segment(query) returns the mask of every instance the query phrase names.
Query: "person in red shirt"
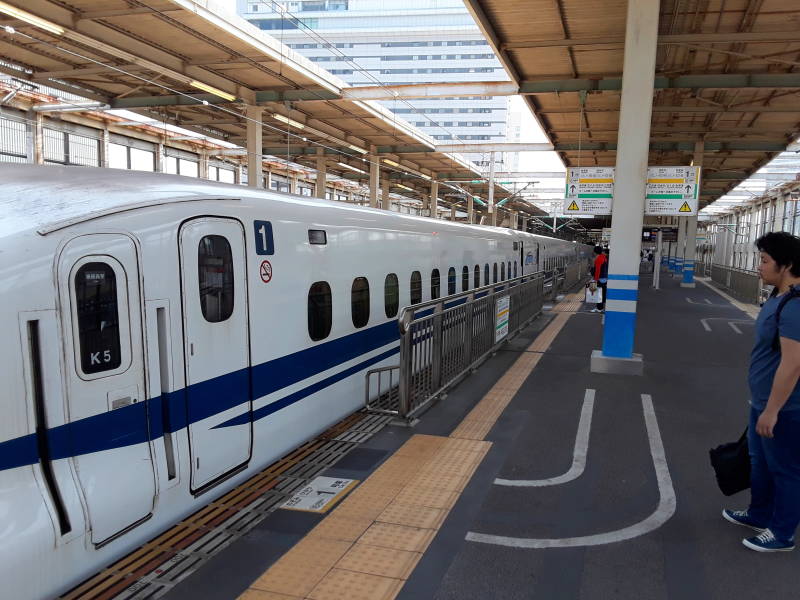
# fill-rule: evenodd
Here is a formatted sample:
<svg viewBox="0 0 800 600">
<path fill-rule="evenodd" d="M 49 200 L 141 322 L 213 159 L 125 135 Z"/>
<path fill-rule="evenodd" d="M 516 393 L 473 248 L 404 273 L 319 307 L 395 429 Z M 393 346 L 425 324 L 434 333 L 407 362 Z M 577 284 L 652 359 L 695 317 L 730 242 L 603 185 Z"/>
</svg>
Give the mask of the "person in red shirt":
<svg viewBox="0 0 800 600">
<path fill-rule="evenodd" d="M 594 251 L 595 255 L 593 273 L 593 279 L 598 283 L 598 287 L 602 289 L 602 300 L 591 312 L 604 312 L 606 295 L 608 272 L 608 257 L 601 246 L 595 246 Z"/>
</svg>

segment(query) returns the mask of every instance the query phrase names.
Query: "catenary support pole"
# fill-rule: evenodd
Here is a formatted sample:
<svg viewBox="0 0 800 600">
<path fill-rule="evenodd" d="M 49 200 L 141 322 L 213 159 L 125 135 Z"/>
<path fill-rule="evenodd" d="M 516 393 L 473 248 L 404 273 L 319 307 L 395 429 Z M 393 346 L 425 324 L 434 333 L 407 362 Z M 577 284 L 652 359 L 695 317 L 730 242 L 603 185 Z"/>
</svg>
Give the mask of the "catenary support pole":
<svg viewBox="0 0 800 600">
<path fill-rule="evenodd" d="M 490 152 L 489 162 L 490 164 L 490 169 L 488 185 L 488 210 L 491 221 L 490 224 L 494 227 L 497 223 L 496 215 L 497 211 L 494 202 L 494 187 L 495 159 L 495 152 Z"/>
<path fill-rule="evenodd" d="M 696 257 L 697 235 L 697 222 L 698 216 L 696 214 L 687 218 L 686 244 L 681 287 L 688 288 L 695 288 L 694 276 Z M 704 152 L 704 141 L 697 141 L 695 144 L 692 166 L 702 167 Z M 696 184 L 700 186 L 700 180 Z M 702 171 L 700 176 L 702 179 Z"/>
<path fill-rule="evenodd" d="M 643 369 L 642 356 L 633 354 L 638 293 L 638 278 L 644 208 L 644 192 L 646 183 L 659 15 L 659 0 L 628 1 L 615 182 L 615 196 L 612 211 L 609 270 L 602 350 L 594 350 L 591 359 L 591 370 L 595 372 L 641 374 Z"/>
<path fill-rule="evenodd" d="M 428 204 L 428 216 L 435 216 L 435 208 L 438 204 L 438 197 L 439 183 L 435 180 L 431 180 L 431 184 L 430 193 L 427 204 Z"/>
<path fill-rule="evenodd" d="M 369 207 L 378 208 L 380 173 L 380 166 L 379 157 L 377 154 L 375 146 L 371 146 L 368 157 L 370 165 L 369 176 Z"/>
<path fill-rule="evenodd" d="M 247 126 L 246 124 L 247 162 L 247 171 L 248 187 L 263 188 L 262 139 L 262 124 L 263 108 L 258 106 L 247 106 L 246 110 Z"/>
<path fill-rule="evenodd" d="M 327 164 L 324 152 L 324 148 L 320 147 L 317 147 L 316 152 L 316 170 L 315 193 L 315 197 L 318 198 L 325 199 L 326 195 Z"/>
</svg>

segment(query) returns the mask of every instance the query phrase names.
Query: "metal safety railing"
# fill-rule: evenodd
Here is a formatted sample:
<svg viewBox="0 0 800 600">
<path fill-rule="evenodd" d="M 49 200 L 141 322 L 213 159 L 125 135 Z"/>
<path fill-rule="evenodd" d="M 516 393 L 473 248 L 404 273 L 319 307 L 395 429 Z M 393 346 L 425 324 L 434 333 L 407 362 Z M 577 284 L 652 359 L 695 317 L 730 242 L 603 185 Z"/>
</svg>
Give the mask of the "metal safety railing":
<svg viewBox="0 0 800 600">
<path fill-rule="evenodd" d="M 447 389 L 480 364 L 502 344 L 521 330 L 542 311 L 545 292 L 544 287 L 545 273 L 524 276 L 404 308 L 398 320 L 400 332 L 400 365 L 372 369 L 366 375 L 366 408 L 375 412 L 394 415 L 410 421 Z"/>
<path fill-rule="evenodd" d="M 755 304 L 761 304 L 763 293 L 761 280 L 756 271 L 745 270 L 716 264 L 711 264 L 710 274 L 712 282 L 723 288 L 735 298 L 743 302 Z"/>
</svg>

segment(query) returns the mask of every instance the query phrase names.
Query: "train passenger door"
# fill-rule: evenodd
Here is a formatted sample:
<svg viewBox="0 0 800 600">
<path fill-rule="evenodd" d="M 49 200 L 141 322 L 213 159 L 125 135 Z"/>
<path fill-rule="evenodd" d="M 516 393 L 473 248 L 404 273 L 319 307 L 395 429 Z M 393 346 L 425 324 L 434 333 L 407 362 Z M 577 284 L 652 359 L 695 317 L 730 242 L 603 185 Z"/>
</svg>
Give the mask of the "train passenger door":
<svg viewBox="0 0 800 600">
<path fill-rule="evenodd" d="M 247 462 L 250 458 L 252 439 L 250 393 L 247 283 L 245 277 L 245 244 L 243 227 L 234 219 L 204 217 L 189 221 L 180 229 L 180 242 L 185 351 L 187 419 L 191 458 L 191 487 L 194 492 L 212 485 Z"/>
<path fill-rule="evenodd" d="M 99 546 L 150 517 L 156 493 L 153 459 L 151 453 L 145 386 L 141 303 L 137 251 L 132 238 L 122 234 L 94 234 L 79 237 L 67 243 L 59 256 L 58 277 L 68 394 L 67 404 L 69 424 L 63 431 L 63 446 L 72 458 L 84 496 L 91 530 L 91 541 Z"/>
</svg>

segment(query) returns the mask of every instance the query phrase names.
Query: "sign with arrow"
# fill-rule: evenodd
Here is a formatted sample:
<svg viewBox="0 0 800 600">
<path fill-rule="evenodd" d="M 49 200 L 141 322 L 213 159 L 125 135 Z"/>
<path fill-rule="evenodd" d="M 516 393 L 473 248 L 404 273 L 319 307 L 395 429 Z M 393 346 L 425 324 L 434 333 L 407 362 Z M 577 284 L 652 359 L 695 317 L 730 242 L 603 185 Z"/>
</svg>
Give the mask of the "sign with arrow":
<svg viewBox="0 0 800 600">
<path fill-rule="evenodd" d="M 358 480 L 320 476 L 311 481 L 308 485 L 299 490 L 280 507 L 286 509 L 322 513 L 327 511 L 358 483 Z"/>
<path fill-rule="evenodd" d="M 697 214 L 700 182 L 700 167 L 689 166 L 681 167 L 648 167 L 645 204 L 645 215 L 652 216 L 670 215 L 675 216 L 691 216 Z"/>
<path fill-rule="evenodd" d="M 565 191 L 564 214 L 607 215 L 611 214 L 614 186 L 614 167 L 577 167 L 567 169 Z"/>
</svg>

